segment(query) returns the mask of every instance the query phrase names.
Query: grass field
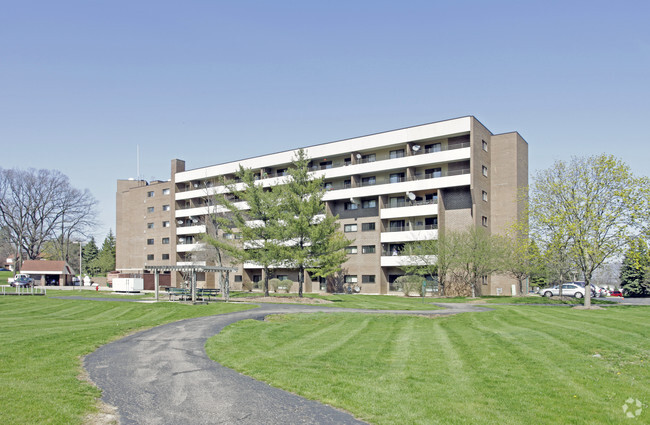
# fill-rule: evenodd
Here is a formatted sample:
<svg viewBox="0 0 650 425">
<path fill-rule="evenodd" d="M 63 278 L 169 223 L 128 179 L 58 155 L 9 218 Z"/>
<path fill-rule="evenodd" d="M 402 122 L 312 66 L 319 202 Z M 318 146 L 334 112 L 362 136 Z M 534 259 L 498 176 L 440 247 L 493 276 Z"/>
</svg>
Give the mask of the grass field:
<svg viewBox="0 0 650 425">
<path fill-rule="evenodd" d="M 375 424 L 585 424 L 650 423 L 650 308 L 621 306 L 589 311 L 550 307 L 492 305 L 495 311 L 434 318 L 386 315 L 326 314 L 275 316 L 264 322 L 245 321 L 234 324 L 209 341 L 206 347 L 211 357 L 225 365 L 281 388 L 348 410 L 358 417 Z M 644 405 L 641 416 L 633 420 L 626 418 L 622 408 L 628 398 L 639 399 Z"/>
<path fill-rule="evenodd" d="M 78 379 L 81 371 L 80 357 L 93 351 L 98 347 L 118 337 L 135 330 L 186 318 L 243 310 L 251 307 L 243 305 L 217 303 L 193 306 L 174 303 L 145 304 L 133 303 L 64 300 L 42 297 L 0 297 L 0 424 L 69 424 L 82 423 L 84 416 L 95 408 L 95 400 L 100 394 L 98 389 Z M 69 293 L 78 291 L 59 291 Z"/>
</svg>

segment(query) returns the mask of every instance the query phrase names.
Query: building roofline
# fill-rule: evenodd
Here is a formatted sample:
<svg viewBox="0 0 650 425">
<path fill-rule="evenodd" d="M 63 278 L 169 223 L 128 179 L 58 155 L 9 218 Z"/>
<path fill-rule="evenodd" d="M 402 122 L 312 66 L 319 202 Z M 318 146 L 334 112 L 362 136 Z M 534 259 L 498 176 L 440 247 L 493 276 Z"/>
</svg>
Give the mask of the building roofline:
<svg viewBox="0 0 650 425">
<path fill-rule="evenodd" d="M 320 146 L 346 141 L 373 136 L 420 127 L 467 118 L 471 118 L 476 120 L 480 123 L 481 122 L 472 115 L 466 115 L 453 118 L 447 119 L 425 123 L 388 130 L 341 139 L 325 142 L 279 151 L 262 154 L 249 157 L 240 158 L 235 160 L 212 164 L 200 167 L 187 169 L 181 173 L 199 170 L 206 168 L 218 166 L 232 163 L 245 161 L 277 154 L 293 152 L 300 149 L 307 149 Z"/>
</svg>

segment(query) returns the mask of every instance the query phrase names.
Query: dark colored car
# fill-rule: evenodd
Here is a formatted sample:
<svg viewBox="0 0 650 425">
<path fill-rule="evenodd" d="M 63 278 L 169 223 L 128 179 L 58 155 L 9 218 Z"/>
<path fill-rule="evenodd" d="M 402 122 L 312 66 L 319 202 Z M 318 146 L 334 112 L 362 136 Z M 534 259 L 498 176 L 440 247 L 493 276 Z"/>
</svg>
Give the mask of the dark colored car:
<svg viewBox="0 0 650 425">
<path fill-rule="evenodd" d="M 623 297 L 623 295 L 620 290 L 615 290 L 611 292 L 610 296 L 615 297 Z"/>
<path fill-rule="evenodd" d="M 31 287 L 32 283 L 33 283 L 33 279 L 26 277 L 21 276 L 21 277 L 16 278 L 10 285 L 13 287 L 20 287 L 27 288 Z"/>
</svg>

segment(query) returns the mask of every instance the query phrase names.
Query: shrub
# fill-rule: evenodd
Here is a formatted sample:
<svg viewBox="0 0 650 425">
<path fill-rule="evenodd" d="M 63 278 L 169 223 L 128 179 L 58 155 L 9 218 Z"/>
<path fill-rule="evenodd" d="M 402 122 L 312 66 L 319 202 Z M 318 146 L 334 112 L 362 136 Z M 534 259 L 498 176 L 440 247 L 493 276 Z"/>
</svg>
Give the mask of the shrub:
<svg viewBox="0 0 650 425">
<path fill-rule="evenodd" d="M 282 280 L 275 278 L 273 278 L 269 280 L 269 289 L 275 293 L 277 293 L 279 288 L 279 287 L 283 285 L 283 281 L 280 281 Z"/>
<path fill-rule="evenodd" d="M 253 286 L 254 288 L 254 283 L 250 281 L 246 281 L 242 282 L 242 290 L 249 291 L 247 292 L 252 292 Z"/>
<path fill-rule="evenodd" d="M 401 287 L 401 289 L 405 296 L 410 296 L 411 293 L 419 293 L 420 296 L 422 296 L 422 280 L 423 280 L 420 276 L 412 275 L 404 275 L 397 278 L 395 282 Z"/>
<path fill-rule="evenodd" d="M 293 285 L 293 281 L 286 279 L 288 280 L 285 280 L 281 281 L 281 287 L 284 287 L 284 289 L 286 293 L 290 293 L 292 285 Z"/>
</svg>

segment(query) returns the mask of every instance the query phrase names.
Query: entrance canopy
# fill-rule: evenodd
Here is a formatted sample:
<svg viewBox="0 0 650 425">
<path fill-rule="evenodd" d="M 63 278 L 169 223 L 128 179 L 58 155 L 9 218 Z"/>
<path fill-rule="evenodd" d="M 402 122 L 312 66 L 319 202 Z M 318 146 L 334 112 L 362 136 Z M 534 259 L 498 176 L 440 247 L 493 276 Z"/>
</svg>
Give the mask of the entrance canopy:
<svg viewBox="0 0 650 425">
<path fill-rule="evenodd" d="M 159 273 L 168 271 L 171 272 L 176 272 L 191 273 L 191 284 L 192 302 L 196 303 L 196 272 L 225 272 L 227 281 L 229 278 L 229 273 L 237 270 L 236 268 L 216 266 L 192 265 L 184 265 L 180 266 L 176 265 L 162 265 L 160 266 L 145 266 L 143 270 L 148 270 L 154 272 L 155 278 L 155 287 L 156 301 L 159 301 Z"/>
</svg>

